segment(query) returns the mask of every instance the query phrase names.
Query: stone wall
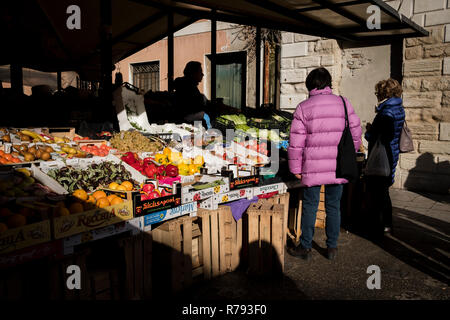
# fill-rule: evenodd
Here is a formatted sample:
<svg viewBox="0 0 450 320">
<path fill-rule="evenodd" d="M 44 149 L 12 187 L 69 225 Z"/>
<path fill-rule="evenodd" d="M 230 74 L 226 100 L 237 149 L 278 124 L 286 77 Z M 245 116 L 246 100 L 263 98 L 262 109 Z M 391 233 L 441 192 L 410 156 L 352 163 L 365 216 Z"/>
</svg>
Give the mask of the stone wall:
<svg viewBox="0 0 450 320">
<path fill-rule="evenodd" d="M 412 38 L 403 40 L 403 99 L 408 125 L 412 132 L 416 151 L 406 154 L 401 154 L 394 187 L 420 191 L 446 193 L 450 193 L 450 0 L 395 0 L 386 2 L 407 17 L 430 32 L 429 37 Z M 283 110 L 294 111 L 299 102 L 307 98 L 307 90 L 304 82 L 309 71 L 320 66 L 326 67 L 333 76 L 334 93 L 341 93 L 351 98 L 351 94 L 362 94 L 357 90 L 345 90 L 347 80 L 360 70 L 375 67 L 369 59 L 363 59 L 356 51 L 380 50 L 373 48 L 348 49 L 334 40 L 291 33 L 283 33 L 282 40 L 281 79 L 281 88 L 280 105 Z M 364 123 L 371 116 L 354 106 Z M 375 82 L 366 84 L 373 90 L 373 84 L 380 79 L 373 78 Z M 390 63 L 388 56 L 386 62 Z"/>
<path fill-rule="evenodd" d="M 450 1 L 444 0 L 405 0 L 388 3 L 431 33 L 428 37 L 413 38 L 405 39 L 403 43 L 403 99 L 408 125 L 412 132 L 416 148 L 415 153 L 401 154 L 395 186 L 412 190 L 449 193 L 450 185 L 450 45 Z"/>
<path fill-rule="evenodd" d="M 293 112 L 298 104 L 300 102 L 306 99 L 308 95 L 308 91 L 305 85 L 306 76 L 312 70 L 318 67 L 322 66 L 328 69 L 332 76 L 334 91 L 338 92 L 341 70 L 341 50 L 336 40 L 285 32 L 282 35 L 280 82 L 281 86 L 280 103 L 281 109 Z"/>
</svg>

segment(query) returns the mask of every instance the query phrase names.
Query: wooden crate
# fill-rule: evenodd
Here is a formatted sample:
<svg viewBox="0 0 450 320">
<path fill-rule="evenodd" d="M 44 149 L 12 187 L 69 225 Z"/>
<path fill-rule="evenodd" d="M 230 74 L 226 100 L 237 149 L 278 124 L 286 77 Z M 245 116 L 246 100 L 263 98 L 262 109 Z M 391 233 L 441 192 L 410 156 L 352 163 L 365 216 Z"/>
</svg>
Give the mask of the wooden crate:
<svg viewBox="0 0 450 320">
<path fill-rule="evenodd" d="M 283 243 L 285 246 L 287 239 L 287 235 L 291 233 L 290 232 L 288 227 L 288 223 L 289 207 L 290 194 L 288 192 L 283 194 L 277 195 L 267 199 L 268 203 L 278 204 L 282 204 L 284 209 L 283 216 L 283 231 L 284 229 L 283 236 Z"/>
<path fill-rule="evenodd" d="M 66 137 L 72 140 L 76 136 L 74 127 L 57 127 L 53 128 L 49 128 L 45 131 L 42 132 L 46 133 L 47 133 L 53 136 L 53 137 L 57 137 L 62 138 Z"/>
<path fill-rule="evenodd" d="M 285 231 L 284 217 L 285 213 L 284 204 L 275 204 L 266 199 L 261 199 L 256 203 L 252 204 L 247 210 L 248 220 L 248 273 L 252 275 L 258 275 L 279 274 L 284 271 L 284 258 L 285 246 L 283 242 Z"/>
<path fill-rule="evenodd" d="M 88 300 L 92 299 L 90 280 L 86 263 L 87 258 L 91 251 L 91 250 L 87 248 L 85 249 L 67 256 L 61 259 L 56 259 L 51 262 L 49 268 L 49 279 L 50 299 L 55 300 Z M 71 290 L 67 288 L 67 279 L 71 275 L 67 274 L 67 268 L 71 265 L 76 265 L 80 267 L 81 281 L 81 290 L 76 290 L 78 289 Z"/>
<path fill-rule="evenodd" d="M 144 242 L 143 244 L 144 237 L 143 233 L 138 235 L 119 239 L 119 245 L 123 250 L 125 261 L 125 276 L 123 286 L 122 285 L 124 299 L 133 300 L 142 299 L 144 296 L 144 260 L 143 262 L 144 254 Z"/>
<path fill-rule="evenodd" d="M 229 206 L 220 206 L 215 210 L 211 210 L 199 209 L 197 214 L 201 221 L 202 233 L 202 252 L 203 274 L 204 279 L 209 279 L 236 270 L 240 264 L 240 260 L 242 245 L 242 219 L 236 222 L 233 217 Z"/>
<path fill-rule="evenodd" d="M 89 273 L 90 282 L 92 293 L 92 300 L 120 300 L 120 287 L 119 279 L 118 270 L 114 269 L 109 270 L 97 270 Z"/>
<path fill-rule="evenodd" d="M 325 189 L 323 185 L 322 184 L 320 191 L 320 199 L 317 213 L 316 214 L 316 218 L 315 227 L 318 228 L 325 228 L 326 213 L 325 212 Z"/>
<path fill-rule="evenodd" d="M 199 264 L 201 253 L 200 243 L 198 239 L 194 241 L 196 245 L 195 253 L 193 250 L 193 239 L 201 237 L 200 227 L 196 226 L 198 218 L 185 216 L 164 223 L 152 230 L 153 244 L 152 252 L 154 263 L 152 269 L 155 293 L 162 294 L 171 294 L 176 293 L 192 285 L 193 277 L 199 273 L 198 267 L 193 271 L 193 260 L 195 266 Z M 192 256 L 194 252 L 197 256 Z"/>
</svg>

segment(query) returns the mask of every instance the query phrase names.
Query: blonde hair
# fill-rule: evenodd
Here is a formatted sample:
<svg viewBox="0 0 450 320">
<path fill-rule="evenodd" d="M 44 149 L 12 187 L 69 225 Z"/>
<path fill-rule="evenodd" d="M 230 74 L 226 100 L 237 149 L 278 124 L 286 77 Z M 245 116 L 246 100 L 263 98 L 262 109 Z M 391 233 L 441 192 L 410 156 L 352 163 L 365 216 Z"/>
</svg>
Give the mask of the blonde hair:
<svg viewBox="0 0 450 320">
<path fill-rule="evenodd" d="M 390 78 L 389 79 L 378 82 L 375 86 L 375 94 L 382 100 L 393 97 L 401 97 L 402 92 L 403 92 L 402 88 L 400 84 L 397 80 Z"/>
</svg>

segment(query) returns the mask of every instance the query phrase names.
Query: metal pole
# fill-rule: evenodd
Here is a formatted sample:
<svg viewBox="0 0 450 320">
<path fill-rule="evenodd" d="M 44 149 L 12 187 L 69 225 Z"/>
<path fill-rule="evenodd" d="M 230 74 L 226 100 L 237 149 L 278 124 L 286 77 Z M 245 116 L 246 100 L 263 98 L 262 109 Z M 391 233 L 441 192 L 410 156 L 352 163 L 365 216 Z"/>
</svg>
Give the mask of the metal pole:
<svg viewBox="0 0 450 320">
<path fill-rule="evenodd" d="M 217 21 L 218 20 L 215 19 L 211 20 L 211 101 L 215 101 L 216 97 L 216 55 L 217 33 Z"/>
<path fill-rule="evenodd" d="M 255 101 L 256 108 L 260 108 L 260 82 L 261 74 L 260 76 L 261 60 L 261 35 L 261 31 L 260 27 L 257 27 L 256 30 L 256 84 L 255 82 L 256 88 L 256 103 Z"/>
<path fill-rule="evenodd" d="M 167 76 L 168 82 L 168 90 L 169 92 L 173 91 L 174 69 L 174 45 L 173 24 L 173 13 L 168 14 L 168 72 Z"/>
</svg>

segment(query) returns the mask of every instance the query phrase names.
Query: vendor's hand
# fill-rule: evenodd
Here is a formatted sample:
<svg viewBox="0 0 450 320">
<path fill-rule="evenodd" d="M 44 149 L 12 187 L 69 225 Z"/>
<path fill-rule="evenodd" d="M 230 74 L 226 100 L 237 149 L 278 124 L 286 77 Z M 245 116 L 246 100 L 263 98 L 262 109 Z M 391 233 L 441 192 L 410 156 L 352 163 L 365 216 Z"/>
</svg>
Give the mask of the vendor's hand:
<svg viewBox="0 0 450 320">
<path fill-rule="evenodd" d="M 300 180 L 302 179 L 302 175 L 300 174 L 296 174 L 295 177 Z"/>
</svg>

